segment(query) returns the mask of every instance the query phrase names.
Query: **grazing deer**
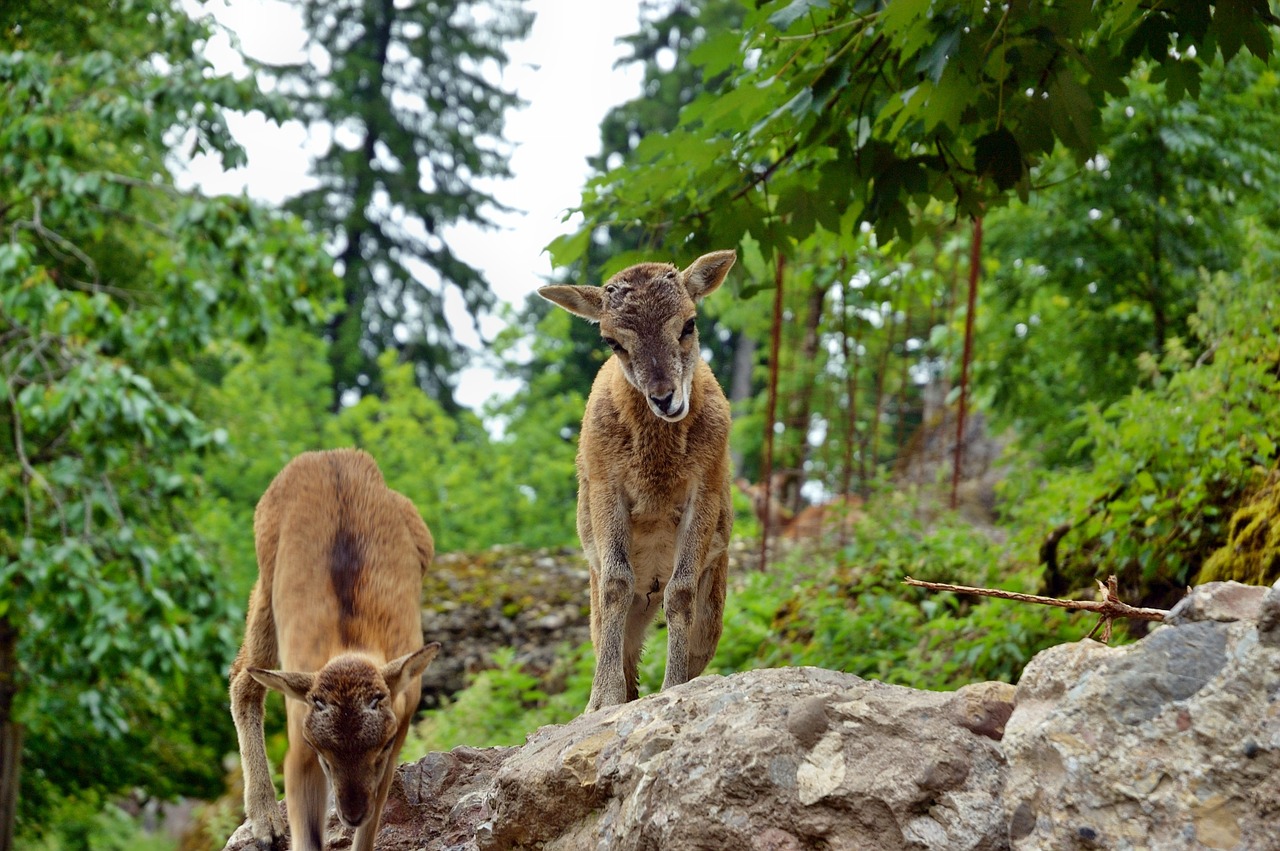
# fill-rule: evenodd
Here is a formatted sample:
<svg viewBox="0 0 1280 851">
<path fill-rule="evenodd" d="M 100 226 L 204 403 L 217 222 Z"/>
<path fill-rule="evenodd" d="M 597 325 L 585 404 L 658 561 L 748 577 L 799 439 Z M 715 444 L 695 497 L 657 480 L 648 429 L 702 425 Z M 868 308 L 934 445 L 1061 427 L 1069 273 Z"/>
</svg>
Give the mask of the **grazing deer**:
<svg viewBox="0 0 1280 851">
<path fill-rule="evenodd" d="M 662 689 L 681 684 L 700 674 L 714 654 L 721 633 L 727 574 L 727 549 L 732 523 L 728 402 L 700 351 L 695 319 L 696 303 L 719 287 L 737 258 L 732 250 L 704 254 L 683 271 L 664 263 L 641 263 L 616 274 L 602 286 L 546 286 L 538 294 L 599 326 L 602 338 L 615 352 L 598 371 L 586 406 L 577 459 L 579 486 L 577 528 L 590 567 L 591 635 L 597 658 L 588 711 L 638 698 L 638 667 L 644 634 L 660 600 L 666 608 L 668 656 Z"/>
<path fill-rule="evenodd" d="M 330 786 L 340 822 L 356 830 L 353 849 L 371 851 L 401 745 L 420 697 L 420 676 L 440 649 L 437 643 L 423 646 L 420 615 L 421 579 L 434 554 L 433 538 L 411 501 L 388 488 L 373 458 L 357 449 L 300 454 L 277 475 L 256 507 L 254 525 L 259 577 L 250 596 L 245 639 L 230 672 L 230 697 L 244 773 L 246 813 L 259 848 L 279 847 L 285 833 L 265 751 L 262 712 L 267 687 L 285 694 L 289 745 L 284 771 L 291 851 L 321 851 Z"/>
</svg>

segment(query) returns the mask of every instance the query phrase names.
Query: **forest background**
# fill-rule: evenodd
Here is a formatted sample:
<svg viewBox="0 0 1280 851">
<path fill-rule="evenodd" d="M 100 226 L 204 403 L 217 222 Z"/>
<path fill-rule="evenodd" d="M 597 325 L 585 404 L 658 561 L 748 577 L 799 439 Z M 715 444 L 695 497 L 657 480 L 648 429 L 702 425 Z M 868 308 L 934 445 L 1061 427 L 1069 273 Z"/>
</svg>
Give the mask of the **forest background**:
<svg viewBox="0 0 1280 851">
<path fill-rule="evenodd" d="M 777 497 L 792 510 L 848 492 L 864 499 L 867 518 L 854 529 L 735 577 L 725 638 L 711 670 L 723 673 L 761 665 L 815 664 L 909 685 L 946 689 L 979 679 L 1013 679 L 1034 651 L 1089 631 L 1069 616 L 906 590 L 903 575 L 1070 595 L 1114 572 L 1128 601 L 1163 605 L 1208 576 L 1272 582 L 1280 572 L 1280 543 L 1257 518 L 1275 503 L 1280 357 L 1277 283 L 1280 93 L 1273 57 L 1278 20 L 1268 2 L 991 3 L 971 0 L 686 0 L 648 4 L 627 46 L 646 74 L 643 95 L 608 114 L 574 225 L 549 246 L 559 280 L 596 281 L 639 258 L 689 261 L 705 250 L 737 247 L 742 267 L 701 312 L 703 349 L 735 404 L 734 463 L 749 482 L 783 470 Z M 518 101 L 493 72 L 531 22 L 518 1 L 300 3 L 312 47 L 308 61 L 238 79 L 214 73 L 201 51 L 213 27 L 163 0 L 8 2 L 0 16 L 0 432 L 0 846 L 40 848 L 169 847 L 125 813 L 148 800 L 218 797 L 235 744 L 224 688 L 253 577 L 252 508 L 286 460 L 305 449 L 357 444 L 375 454 L 390 484 L 416 501 L 443 552 L 573 546 L 575 435 L 591 378 L 606 354 L 593 329 L 535 300 L 506 307 L 440 234 L 452 223 L 488 221 L 497 203 L 479 187 L 507 172 L 502 120 Z M 278 207 L 175 188 L 170 156 L 216 152 L 232 168 L 245 156 L 224 122 L 228 109 L 335 127 L 332 144 L 313 163 L 316 186 Z M 421 725 L 416 748 L 505 743 L 581 709 L 590 654 L 566 647 L 564 670 L 543 683 L 506 658 Z M 961 407 L 1001 443 L 993 515 L 948 512 L 950 470 L 909 486 L 904 471 L 920 445 L 952 434 Z M 520 388 L 476 412 L 455 401 L 456 375 L 469 357 L 441 307 L 452 289 L 475 317 L 496 313 L 507 323 L 482 357 Z M 752 540 L 761 527 L 740 495 L 738 536 Z M 661 669 L 658 639 L 645 677 Z"/>
</svg>

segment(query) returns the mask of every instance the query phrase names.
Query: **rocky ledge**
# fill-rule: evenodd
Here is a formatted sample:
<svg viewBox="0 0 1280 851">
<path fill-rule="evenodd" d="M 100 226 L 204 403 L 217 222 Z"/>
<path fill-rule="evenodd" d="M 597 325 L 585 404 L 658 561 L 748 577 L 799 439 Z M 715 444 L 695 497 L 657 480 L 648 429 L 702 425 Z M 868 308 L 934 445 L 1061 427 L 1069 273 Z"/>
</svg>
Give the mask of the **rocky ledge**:
<svg viewBox="0 0 1280 851">
<path fill-rule="evenodd" d="M 947 693 L 912 690 L 816 668 L 769 669 L 698 680 L 630 704 L 585 715 L 568 724 L 540 729 L 521 748 L 457 749 L 402 766 L 386 811 L 378 849 L 444 851 L 620 849 L 750 849 L 758 851 L 837 849 L 1280 849 L 1280 584 L 1271 589 L 1215 582 L 1195 589 L 1169 621 L 1137 644 L 1113 648 L 1088 640 L 1051 648 L 1032 659 L 1017 686 L 987 682 Z M 349 848 L 350 837 L 331 819 L 330 848 Z M 254 847 L 244 826 L 227 842 L 228 851 Z"/>
</svg>

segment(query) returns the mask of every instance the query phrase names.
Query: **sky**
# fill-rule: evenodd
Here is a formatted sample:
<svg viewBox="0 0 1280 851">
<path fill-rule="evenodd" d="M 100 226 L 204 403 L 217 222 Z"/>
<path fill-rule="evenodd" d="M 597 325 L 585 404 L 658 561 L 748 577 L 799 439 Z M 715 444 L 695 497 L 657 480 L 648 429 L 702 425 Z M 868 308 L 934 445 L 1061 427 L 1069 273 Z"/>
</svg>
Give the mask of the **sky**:
<svg viewBox="0 0 1280 851">
<path fill-rule="evenodd" d="M 562 218 L 577 203 L 589 173 L 586 158 L 600 151 L 599 126 L 608 109 L 640 94 L 643 71 L 639 66 L 613 67 L 626 51 L 617 40 L 638 30 L 639 0 L 526 0 L 525 7 L 536 15 L 527 40 L 509 45 L 509 63 L 501 79 L 528 104 L 507 114 L 505 138 L 512 146 L 511 179 L 478 184 L 515 213 L 493 214 L 498 230 L 459 226 L 445 230 L 445 239 L 459 257 L 482 271 L 498 299 L 518 305 L 553 274 L 549 257 L 542 249 L 557 236 L 576 227 Z M 196 185 L 210 194 L 247 192 L 250 196 L 275 205 L 308 186 L 308 163 L 326 141 L 311 137 L 297 121 L 276 127 L 259 114 L 229 116 L 230 129 L 247 150 L 248 166 L 225 172 L 217 160 L 198 157 L 178 177 L 180 185 Z M 209 14 L 235 34 L 241 52 L 257 60 L 275 64 L 298 61 L 305 55 L 305 37 L 296 8 L 280 0 L 187 0 L 189 12 Z M 475 409 L 494 394 L 505 395 L 516 387 L 479 362 L 459 376 L 457 400 Z M 242 72 L 245 67 L 226 34 L 215 37 L 205 51 L 220 72 Z M 448 315 L 458 339 L 477 349 L 482 343 L 458 297 L 449 304 Z M 501 326 L 495 316 L 482 321 L 481 333 L 490 338 Z"/>
</svg>

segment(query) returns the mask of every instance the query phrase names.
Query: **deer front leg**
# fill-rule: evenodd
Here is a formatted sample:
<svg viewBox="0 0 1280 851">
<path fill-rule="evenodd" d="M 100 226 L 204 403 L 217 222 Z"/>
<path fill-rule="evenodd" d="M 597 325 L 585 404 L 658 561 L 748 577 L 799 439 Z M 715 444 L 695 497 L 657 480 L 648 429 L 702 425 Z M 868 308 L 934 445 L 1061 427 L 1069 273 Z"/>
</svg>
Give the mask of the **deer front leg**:
<svg viewBox="0 0 1280 851">
<path fill-rule="evenodd" d="M 624 670 L 624 647 L 627 631 L 628 613 L 633 600 L 635 579 L 629 556 L 631 535 L 629 510 L 620 494 L 603 494 L 599 503 L 589 503 L 589 522 L 586 527 L 591 541 L 584 535 L 583 546 L 595 553 L 591 564 L 593 640 L 597 659 L 591 695 L 586 712 L 627 701 L 626 676 Z"/>
<path fill-rule="evenodd" d="M 232 714 L 236 728 L 244 778 L 244 806 L 255 842 L 262 851 L 281 847 L 286 831 L 284 821 L 280 813 L 265 749 L 263 726 L 263 714 L 266 688 L 253 679 L 240 665 L 238 659 L 231 680 L 230 694 Z"/>
<path fill-rule="evenodd" d="M 696 489 L 688 499 L 677 530 L 676 543 L 676 559 L 672 575 L 664 594 L 668 635 L 668 654 L 662 689 L 685 683 L 690 679 L 690 636 L 694 618 L 695 595 L 707 545 L 707 525 L 699 515 L 700 503 L 699 494 Z"/>
</svg>

